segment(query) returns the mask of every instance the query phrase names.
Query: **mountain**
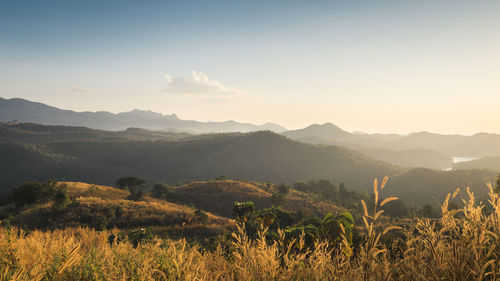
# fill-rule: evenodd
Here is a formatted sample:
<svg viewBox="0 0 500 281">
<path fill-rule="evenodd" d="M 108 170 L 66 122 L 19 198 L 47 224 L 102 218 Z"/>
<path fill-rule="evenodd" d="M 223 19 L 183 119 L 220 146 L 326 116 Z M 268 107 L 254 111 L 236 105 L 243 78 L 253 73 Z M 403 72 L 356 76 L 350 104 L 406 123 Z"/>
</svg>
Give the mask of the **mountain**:
<svg viewBox="0 0 500 281">
<path fill-rule="evenodd" d="M 303 129 L 295 130 L 291 130 L 281 133 L 285 136 L 289 137 L 289 138 L 298 140 L 308 138 L 314 138 L 318 140 L 326 141 L 334 141 L 340 143 L 356 140 L 357 136 L 348 132 L 343 130 L 337 126 L 331 123 L 320 124 L 315 124 L 311 125 Z"/>
<path fill-rule="evenodd" d="M 191 136 L 175 140 L 102 140 L 90 137 L 77 140 L 70 134 L 59 134 L 59 139 L 50 139 L 44 142 L 23 142 L 25 132 L 4 142 L 0 142 L 0 169 L 2 173 L 0 180 L 0 187 L 5 191 L 15 185 L 27 180 L 46 180 L 51 178 L 74 181 L 93 182 L 101 184 L 111 184 L 119 177 L 133 175 L 145 178 L 152 182 L 159 181 L 170 183 L 177 183 L 188 179 L 203 180 L 214 178 L 224 174 L 237 179 L 246 179 L 267 182 L 292 182 L 298 180 L 329 179 L 333 182 L 345 182 L 349 187 L 358 189 L 368 186 L 373 178 L 400 171 L 400 168 L 383 162 L 374 160 L 357 152 L 345 148 L 330 146 L 319 147 L 294 141 L 280 135 L 267 131 L 258 132 Z M 45 134 L 41 128 L 33 127 L 31 139 L 36 139 L 37 134 Z M 46 126 L 48 131 L 55 128 L 51 126 Z M 92 130 L 95 134 L 103 132 Z"/>
<path fill-rule="evenodd" d="M 485 157 L 476 160 L 466 161 L 458 163 L 455 163 L 453 166 L 454 169 L 488 169 L 500 172 L 500 157 Z"/>
<path fill-rule="evenodd" d="M 443 169 L 452 167 L 452 157 L 477 157 L 500 156 L 500 135 L 496 134 L 480 133 L 471 136 L 438 134 L 427 132 L 423 132 L 411 133 L 407 135 L 389 134 L 380 134 L 350 133 L 330 123 L 310 125 L 303 129 L 283 132 L 282 134 L 295 140 L 307 143 L 344 146 L 361 152 L 375 158 L 397 165 L 412 167 L 423 167 L 437 169 Z"/>
<path fill-rule="evenodd" d="M 58 125 L 81 126 L 97 129 L 108 130 L 123 130 L 130 127 L 134 127 L 157 130 L 162 130 L 173 129 L 186 132 L 200 133 L 223 132 L 246 132 L 262 130 L 269 130 L 277 132 L 282 132 L 287 129 L 277 124 L 269 123 L 261 125 L 256 125 L 248 123 L 240 123 L 235 121 L 213 122 L 202 122 L 187 120 L 181 120 L 175 114 L 169 115 L 142 110 L 137 110 L 115 114 L 108 112 L 77 112 L 69 110 L 65 110 L 39 103 L 17 98 L 8 99 L 0 98 L 0 122 L 7 122 L 14 121 L 36 123 L 48 125 Z"/>
<path fill-rule="evenodd" d="M 394 134 L 377 134 L 351 133 L 346 131 L 331 123 L 320 124 L 314 124 L 303 129 L 283 132 L 282 134 L 295 140 L 306 143 L 343 146 L 358 151 L 371 157 L 377 159 L 396 165 L 410 167 L 423 167 L 435 169 L 444 169 L 452 167 L 452 158 L 444 153 L 424 147 L 424 148 L 418 146 L 406 148 L 394 145 L 394 143 L 405 136 Z"/>
<path fill-rule="evenodd" d="M 222 134 L 175 136 L 158 134 L 136 129 L 119 132 L 108 132 L 84 128 L 22 124 L 5 125 L 0 133 L 0 172 L 0 193 L 4 193 L 14 186 L 26 181 L 35 180 L 43 181 L 53 179 L 111 185 L 118 178 L 126 176 L 137 176 L 145 179 L 151 184 L 162 182 L 173 184 L 190 180 L 203 180 L 212 179 L 224 174 L 235 179 L 277 183 L 326 179 L 337 184 L 343 182 L 348 189 L 370 191 L 373 179 L 390 176 L 390 191 L 400 196 L 403 201 L 421 203 L 430 198 L 440 200 L 459 185 L 464 186 L 472 182 L 476 183 L 474 191 L 481 195 L 487 190 L 481 187 L 486 180 L 495 180 L 496 172 L 486 170 L 479 171 L 461 170 L 449 172 L 426 169 L 409 169 L 389 164 L 344 147 L 305 144 L 268 131 Z M 51 138 L 51 133 L 58 137 Z"/>
<path fill-rule="evenodd" d="M 177 140 L 194 135 L 186 133 L 171 131 L 154 131 L 137 128 L 129 128 L 123 131 L 108 131 L 92 129 L 84 127 L 68 126 L 43 125 L 30 123 L 9 122 L 11 123 L 0 123 L 0 142 L 37 143 L 45 143 L 63 141 L 124 141 L 165 140 Z"/>
</svg>

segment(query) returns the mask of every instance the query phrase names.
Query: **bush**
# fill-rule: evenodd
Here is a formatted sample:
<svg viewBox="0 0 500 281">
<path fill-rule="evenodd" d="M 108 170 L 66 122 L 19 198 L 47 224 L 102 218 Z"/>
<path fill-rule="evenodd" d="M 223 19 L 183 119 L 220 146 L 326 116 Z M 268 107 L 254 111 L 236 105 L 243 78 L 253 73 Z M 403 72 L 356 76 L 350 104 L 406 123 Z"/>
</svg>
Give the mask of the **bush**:
<svg viewBox="0 0 500 281">
<path fill-rule="evenodd" d="M 141 186 L 143 186 L 146 182 L 145 180 L 135 177 L 123 177 L 116 180 L 116 186 L 121 189 L 132 189 Z"/>
<path fill-rule="evenodd" d="M 290 186 L 289 185 L 285 183 L 281 183 L 278 187 L 278 191 L 279 193 L 284 195 L 288 194 L 290 190 Z"/>
<path fill-rule="evenodd" d="M 250 214 L 254 212 L 255 208 L 255 204 L 251 201 L 247 201 L 245 202 L 234 202 L 233 207 L 233 216 L 238 219 L 243 219 L 247 218 Z"/>
<path fill-rule="evenodd" d="M 153 187 L 152 192 L 152 196 L 159 199 L 166 200 L 173 191 L 173 187 L 170 186 L 170 185 L 163 183 L 156 183 Z"/>
<path fill-rule="evenodd" d="M 54 188 L 56 189 L 54 195 L 53 194 L 54 201 L 52 206 L 52 210 L 56 213 L 61 211 L 67 207 L 71 202 L 66 185 L 61 185 Z"/>
<path fill-rule="evenodd" d="M 204 223 L 208 222 L 208 217 L 207 213 L 199 209 L 197 209 L 194 214 L 195 214 L 196 218 L 202 223 Z"/>
<path fill-rule="evenodd" d="M 127 195 L 127 200 L 136 201 L 144 201 L 145 192 L 141 190 L 137 190 L 139 191 L 132 191 L 130 195 L 128 197 Z"/>
<path fill-rule="evenodd" d="M 54 194 L 56 190 L 56 182 L 50 181 L 45 183 L 33 181 L 34 182 L 27 182 L 15 188 L 11 191 L 12 199 L 17 206 L 21 206 L 30 205 L 37 203 L 44 203 L 49 201 L 53 199 Z"/>
</svg>

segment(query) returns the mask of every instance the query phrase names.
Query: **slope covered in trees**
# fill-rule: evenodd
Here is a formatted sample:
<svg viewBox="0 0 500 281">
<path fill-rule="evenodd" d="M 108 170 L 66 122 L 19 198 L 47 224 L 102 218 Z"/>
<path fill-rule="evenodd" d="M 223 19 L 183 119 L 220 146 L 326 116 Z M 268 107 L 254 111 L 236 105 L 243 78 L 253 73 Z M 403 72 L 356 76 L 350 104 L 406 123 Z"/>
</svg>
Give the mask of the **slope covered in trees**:
<svg viewBox="0 0 500 281">
<path fill-rule="evenodd" d="M 415 201 L 419 205 L 427 202 L 434 197 L 438 200 L 458 186 L 465 186 L 471 183 L 478 194 L 485 192 L 483 186 L 486 181 L 495 179 L 496 174 L 491 171 L 457 171 L 447 172 L 441 171 L 403 168 L 373 159 L 355 151 L 341 147 L 304 144 L 274 133 L 266 131 L 245 134 L 239 133 L 189 136 L 140 130 L 129 130 L 122 132 L 107 132 L 78 127 L 63 127 L 28 124 L 0 126 L 4 129 L 0 136 L 0 167 L 2 174 L 0 181 L 0 192 L 5 193 L 13 187 L 27 181 L 34 180 L 45 181 L 52 178 L 59 180 L 91 182 L 110 185 L 118 178 L 132 175 L 146 179 L 150 182 L 162 182 L 174 184 L 188 180 L 203 180 L 212 179 L 224 174 L 236 179 L 273 183 L 317 180 L 325 179 L 337 184 L 343 182 L 350 190 L 368 190 L 371 180 L 376 177 L 389 176 L 394 184 L 394 189 L 405 202 Z"/>
</svg>

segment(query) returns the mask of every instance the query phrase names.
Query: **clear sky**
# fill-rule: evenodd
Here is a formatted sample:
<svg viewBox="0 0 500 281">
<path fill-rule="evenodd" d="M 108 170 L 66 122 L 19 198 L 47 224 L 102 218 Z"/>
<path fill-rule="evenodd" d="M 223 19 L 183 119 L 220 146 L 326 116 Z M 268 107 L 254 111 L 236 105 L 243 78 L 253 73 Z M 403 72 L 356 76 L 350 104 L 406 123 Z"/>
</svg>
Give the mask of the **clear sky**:
<svg viewBox="0 0 500 281">
<path fill-rule="evenodd" d="M 0 96 L 5 98 L 20 97 L 78 111 L 104 111 L 119 112 L 135 109 L 148 109 L 167 114 L 176 113 L 180 118 L 207 121 L 235 120 L 254 123 L 275 122 L 292 129 L 315 123 L 332 122 L 349 131 L 382 132 L 400 132 L 423 131 L 470 134 L 482 131 L 500 133 L 500 1 L 421 0 L 415 1 L 268 1 L 104 1 L 50 1 L 0 0 Z"/>
</svg>

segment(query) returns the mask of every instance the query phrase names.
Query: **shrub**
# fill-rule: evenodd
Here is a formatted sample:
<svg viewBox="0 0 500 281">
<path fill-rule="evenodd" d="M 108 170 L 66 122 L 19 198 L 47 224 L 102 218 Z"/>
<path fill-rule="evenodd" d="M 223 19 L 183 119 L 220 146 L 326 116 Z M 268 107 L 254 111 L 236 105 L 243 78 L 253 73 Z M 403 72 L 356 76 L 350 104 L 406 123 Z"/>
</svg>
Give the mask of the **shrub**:
<svg viewBox="0 0 500 281">
<path fill-rule="evenodd" d="M 11 192 L 13 200 L 17 206 L 31 205 L 37 203 L 44 203 L 49 201 L 53 198 L 56 188 L 56 182 L 52 181 L 47 182 L 43 183 L 34 181 L 36 182 L 27 182 L 17 187 L 13 188 Z"/>
<path fill-rule="evenodd" d="M 132 191 L 130 195 L 128 197 L 127 195 L 127 200 L 136 201 L 144 201 L 145 192 L 141 190 L 136 190 L 138 191 Z"/>
<path fill-rule="evenodd" d="M 133 189 L 137 187 L 143 186 L 146 182 L 145 180 L 135 177 L 123 177 L 116 180 L 116 186 L 121 189 Z"/>
<path fill-rule="evenodd" d="M 170 186 L 170 185 L 163 183 L 156 183 L 153 187 L 152 192 L 152 196 L 159 199 L 166 200 L 173 191 L 173 187 Z"/>
</svg>

